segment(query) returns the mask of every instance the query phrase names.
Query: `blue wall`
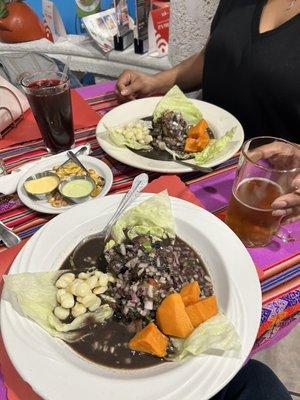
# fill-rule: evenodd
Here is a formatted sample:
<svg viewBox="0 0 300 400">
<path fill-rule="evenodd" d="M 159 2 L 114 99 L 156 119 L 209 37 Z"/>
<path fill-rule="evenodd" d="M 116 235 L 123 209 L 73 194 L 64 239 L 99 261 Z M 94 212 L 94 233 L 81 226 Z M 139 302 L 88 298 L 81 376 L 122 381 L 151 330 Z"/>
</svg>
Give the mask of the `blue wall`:
<svg viewBox="0 0 300 400">
<path fill-rule="evenodd" d="M 67 33 L 75 33 L 75 24 L 76 8 L 76 4 L 75 0 L 52 0 L 56 5 L 61 15 L 67 31 Z M 25 0 L 38 14 L 42 19 L 42 0 Z M 112 0 L 102 0 L 101 5 L 102 9 L 106 9 L 112 6 Z"/>
</svg>

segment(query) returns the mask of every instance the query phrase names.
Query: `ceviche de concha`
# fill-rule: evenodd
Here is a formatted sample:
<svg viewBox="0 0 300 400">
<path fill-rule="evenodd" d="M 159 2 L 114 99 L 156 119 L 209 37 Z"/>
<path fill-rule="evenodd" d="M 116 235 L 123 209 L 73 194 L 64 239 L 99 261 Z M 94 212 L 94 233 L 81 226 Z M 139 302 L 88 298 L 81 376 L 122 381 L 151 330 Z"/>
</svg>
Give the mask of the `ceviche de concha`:
<svg viewBox="0 0 300 400">
<path fill-rule="evenodd" d="M 112 127 L 105 126 L 113 143 L 120 147 L 125 146 L 149 158 L 158 158 L 155 154 L 162 151 L 170 154 L 175 159 L 194 159 L 197 165 L 203 164 L 211 160 L 227 147 L 232 140 L 236 130 L 235 126 L 218 139 L 215 138 L 214 133 L 208 122 L 193 102 L 188 98 L 184 94 L 176 85 L 158 102 L 153 115 L 142 119 L 133 120 L 126 124 Z"/>
<path fill-rule="evenodd" d="M 177 236 L 169 198 L 165 191 L 128 210 L 115 224 L 107 241 L 87 243 L 82 250 L 82 268 L 73 266 L 69 256 L 58 271 L 35 273 L 24 273 L 4 276 L 5 284 L 13 299 L 17 301 L 24 315 L 37 323 L 51 335 L 64 341 L 75 351 L 89 360 L 108 367 L 128 369 L 143 368 L 170 361 L 176 362 L 188 356 L 196 356 L 208 350 L 215 349 L 225 351 L 240 348 L 240 341 L 235 328 L 219 307 L 217 298 L 209 272 L 200 255 L 187 243 Z"/>
</svg>

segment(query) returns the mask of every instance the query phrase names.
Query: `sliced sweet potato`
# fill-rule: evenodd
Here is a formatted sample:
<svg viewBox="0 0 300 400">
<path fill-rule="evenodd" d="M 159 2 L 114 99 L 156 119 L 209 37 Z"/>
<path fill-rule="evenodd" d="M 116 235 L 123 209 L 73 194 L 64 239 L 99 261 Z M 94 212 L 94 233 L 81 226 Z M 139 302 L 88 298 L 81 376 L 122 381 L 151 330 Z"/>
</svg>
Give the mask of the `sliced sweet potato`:
<svg viewBox="0 0 300 400">
<path fill-rule="evenodd" d="M 197 139 L 202 133 L 206 133 L 207 127 L 208 129 L 208 124 L 206 120 L 204 119 L 202 119 L 198 124 L 190 128 L 187 134 L 188 138 L 193 138 Z"/>
<path fill-rule="evenodd" d="M 207 129 L 208 131 L 208 125 L 206 121 L 207 120 L 202 119 L 198 124 L 189 129 L 187 136 L 188 136 L 185 142 L 185 147 L 184 151 L 188 153 L 193 153 L 201 151 L 209 144 L 210 140 L 210 138 Z"/>
<path fill-rule="evenodd" d="M 216 297 L 214 295 L 209 297 L 208 297 L 186 307 L 186 312 L 188 315 L 192 324 L 195 328 L 199 325 L 218 313 L 218 310 L 216 301 Z"/>
<path fill-rule="evenodd" d="M 197 150 L 198 152 L 203 150 L 203 149 L 207 147 L 211 139 L 210 138 L 208 133 L 206 132 L 204 132 L 200 134 L 197 140 Z"/>
<path fill-rule="evenodd" d="M 192 324 L 186 312 L 184 304 L 182 298 L 179 293 L 175 293 L 167 296 L 162 302 L 158 308 L 156 313 L 156 317 L 157 323 L 160 329 L 164 334 L 177 337 L 184 338 L 188 336 L 194 329 Z"/>
<path fill-rule="evenodd" d="M 168 343 L 168 338 L 162 333 L 160 331 L 155 324 L 151 322 L 144 328 L 141 331 L 137 332 L 135 336 L 130 340 L 129 345 L 129 349 L 151 354 L 159 357 L 163 357 L 166 355 Z"/>
<path fill-rule="evenodd" d="M 187 306 L 196 302 L 199 301 L 200 291 L 199 283 L 196 281 L 195 281 L 185 285 L 180 291 L 180 294 L 182 298 L 184 305 Z"/>
<path fill-rule="evenodd" d="M 197 143 L 198 139 L 191 138 L 187 138 L 185 141 L 185 144 L 184 151 L 188 153 L 193 153 L 197 152 Z"/>
</svg>

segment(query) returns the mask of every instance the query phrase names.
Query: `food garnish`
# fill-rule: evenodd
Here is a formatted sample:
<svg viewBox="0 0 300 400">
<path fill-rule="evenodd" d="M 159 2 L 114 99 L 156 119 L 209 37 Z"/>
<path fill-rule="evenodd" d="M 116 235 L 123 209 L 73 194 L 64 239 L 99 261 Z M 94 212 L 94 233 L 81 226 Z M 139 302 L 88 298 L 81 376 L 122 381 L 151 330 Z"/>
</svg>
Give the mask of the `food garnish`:
<svg viewBox="0 0 300 400">
<path fill-rule="evenodd" d="M 187 137 L 185 142 L 185 146 L 184 151 L 188 153 L 195 153 L 201 151 L 207 147 L 211 140 L 211 139 L 209 135 L 209 129 L 208 124 L 203 118 L 198 124 L 192 127 L 188 130 Z"/>
<path fill-rule="evenodd" d="M 150 133 L 149 125 L 146 121 L 140 120 L 136 120 L 122 126 L 114 127 L 106 127 L 109 132 L 111 138 L 116 145 L 121 146 L 126 146 L 138 150 L 144 149 L 145 150 L 151 149 L 150 143 L 151 143 L 153 139 Z"/>
<path fill-rule="evenodd" d="M 167 349 L 169 342 L 168 338 L 163 334 L 160 331 L 154 323 L 150 322 L 147 326 L 140 331 L 130 340 L 129 345 L 129 349 L 151 354 L 158 357 L 164 357 L 167 353 Z"/>
<path fill-rule="evenodd" d="M 239 351 L 241 344 L 240 340 L 235 328 L 226 316 L 220 313 L 217 314 L 205 322 L 201 324 L 193 331 L 189 337 L 183 340 L 178 338 L 172 338 L 171 340 L 175 350 L 174 355 L 170 355 L 170 359 L 174 361 L 179 361 L 190 355 L 199 355 L 209 350 L 220 350 L 223 352 L 231 350 Z"/>
<path fill-rule="evenodd" d="M 188 125 L 195 125 L 202 119 L 202 115 L 199 110 L 190 99 L 185 96 L 178 86 L 174 86 L 159 102 L 156 107 L 153 114 L 154 121 L 156 121 L 162 116 L 165 111 L 171 111 L 181 113 L 182 117 L 186 121 Z"/>
<path fill-rule="evenodd" d="M 101 298 L 95 294 L 101 287 L 103 294 L 107 289 L 108 285 L 114 283 L 114 278 L 110 275 L 97 271 L 86 273 L 84 280 L 82 276 L 76 278 L 74 273 L 57 271 L 52 272 L 30 273 L 26 273 L 4 276 L 5 286 L 16 299 L 23 313 L 37 323 L 51 335 L 62 339 L 68 342 L 78 340 L 86 334 L 82 329 L 92 323 L 97 324 L 112 316 L 113 311 L 108 304 L 101 304 Z"/>
<path fill-rule="evenodd" d="M 235 135 L 236 127 L 233 127 L 233 128 L 220 138 L 211 140 L 207 147 L 199 153 L 195 153 L 193 156 L 195 157 L 195 162 L 200 165 L 206 163 L 211 160 L 227 147 L 230 143 Z"/>
<path fill-rule="evenodd" d="M 200 296 L 200 287 L 198 282 L 197 281 L 193 281 L 183 286 L 181 290 L 180 291 L 180 295 L 182 298 L 183 302 L 185 306 L 188 306 L 195 303 L 199 300 Z"/>
<path fill-rule="evenodd" d="M 185 338 L 190 335 L 194 328 L 185 309 L 185 307 L 181 296 L 177 293 L 172 293 L 165 298 L 159 306 L 156 312 L 156 317 L 157 323 L 162 332 L 167 335 L 181 338 Z"/>
<path fill-rule="evenodd" d="M 215 296 L 209 296 L 211 297 L 204 298 L 194 303 L 190 304 L 185 308 L 186 312 L 187 313 L 192 324 L 195 328 L 202 323 L 206 321 L 218 313 L 218 310 Z"/>
</svg>

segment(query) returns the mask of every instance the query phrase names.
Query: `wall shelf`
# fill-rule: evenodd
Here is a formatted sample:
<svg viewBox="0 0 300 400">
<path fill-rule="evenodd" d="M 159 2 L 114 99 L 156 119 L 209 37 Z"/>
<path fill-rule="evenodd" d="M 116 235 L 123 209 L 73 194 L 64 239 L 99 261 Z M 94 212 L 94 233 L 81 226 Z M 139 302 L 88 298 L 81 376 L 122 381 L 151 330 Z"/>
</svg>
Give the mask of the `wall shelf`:
<svg viewBox="0 0 300 400">
<path fill-rule="evenodd" d="M 45 39 L 35 41 L 16 44 L 0 43 L 0 54 L 6 52 L 28 52 L 33 51 L 39 53 L 43 53 L 64 62 L 69 54 L 72 56 L 71 63 L 71 68 L 73 71 L 90 72 L 105 76 L 118 77 L 123 70 L 128 68 L 137 69 L 146 73 L 154 73 L 167 69 L 171 67 L 168 57 L 156 58 L 152 57 L 147 54 L 143 55 L 138 55 L 134 53 L 133 46 L 122 52 L 112 51 L 105 56 L 92 41 L 85 39 L 85 36 L 75 35 L 68 35 L 67 40 L 63 40 L 53 43 Z"/>
</svg>

